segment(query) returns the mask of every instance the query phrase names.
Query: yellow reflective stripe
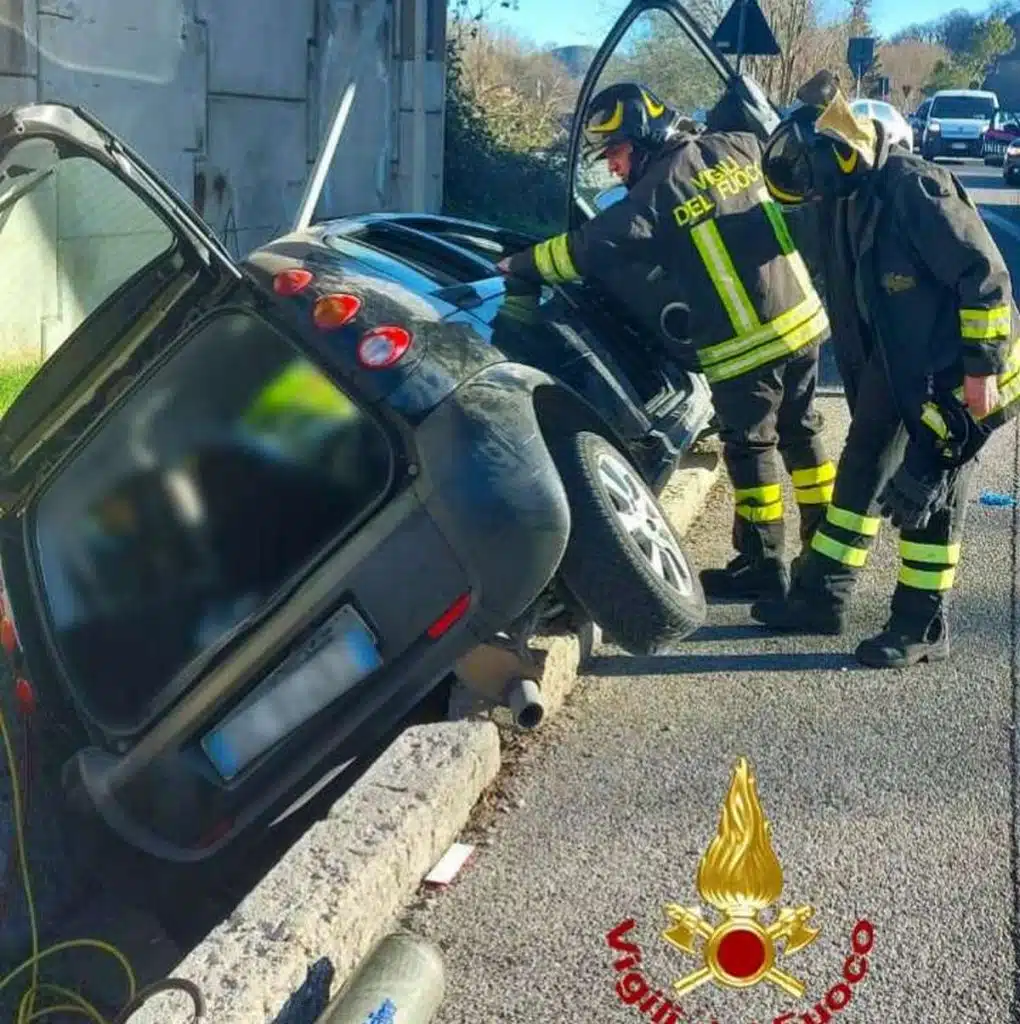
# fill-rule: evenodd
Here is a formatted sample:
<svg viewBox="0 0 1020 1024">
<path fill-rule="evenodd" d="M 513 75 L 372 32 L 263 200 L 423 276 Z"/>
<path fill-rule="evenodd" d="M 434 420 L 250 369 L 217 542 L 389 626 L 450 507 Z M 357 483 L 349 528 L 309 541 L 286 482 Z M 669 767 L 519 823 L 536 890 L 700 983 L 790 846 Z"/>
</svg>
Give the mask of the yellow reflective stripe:
<svg viewBox="0 0 1020 1024">
<path fill-rule="evenodd" d="M 765 506 L 747 505 L 738 505 L 735 513 L 741 518 L 752 523 L 771 522 L 783 518 L 784 511 L 782 501 Z"/>
<path fill-rule="evenodd" d="M 858 534 L 865 537 L 872 537 L 877 536 L 881 525 L 881 519 L 876 517 L 868 517 L 830 505 L 825 518 L 831 524 Z"/>
<path fill-rule="evenodd" d="M 972 413 L 979 422 L 1001 411 L 1020 396 L 1020 336 L 1014 342 L 1007 359 L 1007 365 L 1005 371 L 998 376 L 999 394 L 999 401 L 989 412 L 986 416 L 979 416 Z M 962 386 L 954 390 L 954 396 L 962 402 L 964 395 Z"/>
<path fill-rule="evenodd" d="M 811 543 L 812 549 L 832 559 L 850 567 L 858 568 L 865 565 L 869 554 L 867 549 L 844 544 L 830 538 L 820 531 L 816 531 Z"/>
<path fill-rule="evenodd" d="M 782 495 L 782 486 L 778 482 L 755 487 L 738 489 L 734 489 L 734 498 L 739 504 L 749 499 L 756 500 L 761 504 L 770 504 L 780 500 Z"/>
<path fill-rule="evenodd" d="M 736 331 L 747 332 L 760 325 L 758 317 L 728 253 L 714 221 L 706 221 L 692 229 L 691 236 L 709 275 Z"/>
<path fill-rule="evenodd" d="M 806 505 L 823 504 L 831 502 L 834 491 L 834 484 L 826 484 L 810 488 L 801 488 L 795 489 L 795 494 L 796 502 L 801 505 Z"/>
<path fill-rule="evenodd" d="M 960 309 L 961 332 L 964 339 L 983 341 L 1000 339 L 1009 335 L 1011 330 L 1011 309 L 1007 304 L 990 309 Z"/>
<path fill-rule="evenodd" d="M 955 579 L 956 568 L 938 571 L 920 570 L 905 566 L 900 566 L 899 581 L 902 585 L 916 589 L 932 591 L 941 591 L 950 589 Z"/>
<path fill-rule="evenodd" d="M 922 423 L 928 427 L 939 437 L 943 439 L 947 438 L 949 434 L 948 426 L 937 407 L 930 403 L 925 403 L 922 408 L 921 419 Z"/>
<path fill-rule="evenodd" d="M 549 283 L 559 283 L 559 276 L 554 266 L 549 249 L 549 242 L 545 241 L 535 246 L 533 251 L 536 268 L 541 276 Z"/>
<path fill-rule="evenodd" d="M 762 343 L 780 336 L 799 326 L 818 312 L 821 307 L 821 300 L 816 296 L 803 300 L 790 310 L 752 332 L 707 347 L 699 351 L 698 355 L 701 366 L 705 368 L 746 352 Z"/>
<path fill-rule="evenodd" d="M 772 361 L 792 354 L 807 345 L 817 340 L 829 326 L 828 316 L 823 307 L 810 320 L 773 342 L 760 346 L 741 358 L 728 361 L 718 366 L 703 368 L 704 376 L 712 383 L 733 378 Z"/>
<path fill-rule="evenodd" d="M 565 282 L 578 280 L 581 276 L 578 272 L 571 258 L 566 234 L 562 234 L 549 240 L 549 251 L 552 262 L 561 279 Z"/>
<path fill-rule="evenodd" d="M 958 543 L 947 545 L 928 544 L 915 542 L 900 541 L 900 555 L 903 560 L 953 566 L 958 563 L 962 546 Z"/>
<path fill-rule="evenodd" d="M 791 474 L 792 482 L 795 488 L 807 487 L 830 482 L 836 478 L 836 466 L 831 462 L 826 462 L 818 466 L 793 470 Z"/>
</svg>

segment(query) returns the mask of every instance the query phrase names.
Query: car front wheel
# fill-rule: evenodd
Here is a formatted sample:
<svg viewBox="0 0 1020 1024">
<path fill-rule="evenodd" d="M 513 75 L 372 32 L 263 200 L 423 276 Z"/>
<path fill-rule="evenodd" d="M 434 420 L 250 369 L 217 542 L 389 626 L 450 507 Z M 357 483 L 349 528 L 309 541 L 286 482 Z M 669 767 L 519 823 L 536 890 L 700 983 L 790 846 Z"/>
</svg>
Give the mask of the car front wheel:
<svg viewBox="0 0 1020 1024">
<path fill-rule="evenodd" d="M 556 443 L 553 453 L 568 495 L 572 521 L 571 535 L 560 569 L 561 579 L 585 610 L 613 641 L 634 655 L 654 654 L 679 643 L 705 624 L 706 604 L 698 575 L 694 572 L 682 542 L 653 494 L 627 459 L 601 435 L 581 431 Z"/>
</svg>

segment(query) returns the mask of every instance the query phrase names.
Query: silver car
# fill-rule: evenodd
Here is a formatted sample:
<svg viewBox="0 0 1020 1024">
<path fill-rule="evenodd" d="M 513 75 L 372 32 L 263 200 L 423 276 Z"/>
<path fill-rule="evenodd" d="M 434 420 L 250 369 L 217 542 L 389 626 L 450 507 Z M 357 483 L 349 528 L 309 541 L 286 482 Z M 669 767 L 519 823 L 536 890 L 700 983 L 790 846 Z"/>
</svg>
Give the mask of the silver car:
<svg viewBox="0 0 1020 1024">
<path fill-rule="evenodd" d="M 914 132 L 907 120 L 894 106 L 887 102 L 870 99 L 861 99 L 851 102 L 851 108 L 855 114 L 882 122 L 890 136 L 892 143 L 900 145 L 909 151 L 914 152 Z"/>
</svg>

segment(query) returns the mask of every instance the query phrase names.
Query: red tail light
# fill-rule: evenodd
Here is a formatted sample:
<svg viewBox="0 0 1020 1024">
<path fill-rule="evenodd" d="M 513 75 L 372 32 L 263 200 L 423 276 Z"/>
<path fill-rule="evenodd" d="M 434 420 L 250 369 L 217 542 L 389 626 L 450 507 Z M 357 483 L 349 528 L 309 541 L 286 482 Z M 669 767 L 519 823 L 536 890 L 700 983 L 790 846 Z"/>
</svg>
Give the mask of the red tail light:
<svg viewBox="0 0 1020 1024">
<path fill-rule="evenodd" d="M 433 640 L 438 639 L 451 629 L 466 613 L 470 605 L 471 595 L 468 591 L 459 597 L 428 629 L 427 634 Z"/>
<path fill-rule="evenodd" d="M 382 369 L 394 366 L 406 354 L 412 343 L 412 335 L 405 329 L 395 326 L 379 326 L 365 333 L 358 344 L 357 354 L 360 364 L 367 369 Z"/>
<path fill-rule="evenodd" d="M 306 289 L 313 282 L 313 276 L 311 272 L 301 269 L 292 269 L 280 273 L 275 276 L 273 282 L 273 287 L 276 294 L 287 297 L 297 295 Z"/>
<path fill-rule="evenodd" d="M 361 300 L 355 296 L 347 294 L 332 294 L 321 298 L 316 302 L 313 312 L 313 319 L 316 326 L 321 329 L 327 330 L 334 329 L 344 326 L 354 319 L 361 308 L 362 304 Z"/>
</svg>

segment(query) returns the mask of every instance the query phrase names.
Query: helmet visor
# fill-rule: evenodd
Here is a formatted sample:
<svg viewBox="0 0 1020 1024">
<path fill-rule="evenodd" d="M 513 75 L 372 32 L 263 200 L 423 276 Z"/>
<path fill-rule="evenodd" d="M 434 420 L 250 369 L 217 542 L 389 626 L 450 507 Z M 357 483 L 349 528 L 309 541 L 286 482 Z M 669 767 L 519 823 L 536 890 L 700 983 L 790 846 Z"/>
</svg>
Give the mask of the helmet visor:
<svg viewBox="0 0 1020 1024">
<path fill-rule="evenodd" d="M 779 128 L 767 143 L 763 157 L 763 171 L 768 190 L 778 201 L 789 204 L 797 204 L 807 201 L 812 195 L 814 183 L 808 145 L 797 123 L 788 123 Z"/>
</svg>

